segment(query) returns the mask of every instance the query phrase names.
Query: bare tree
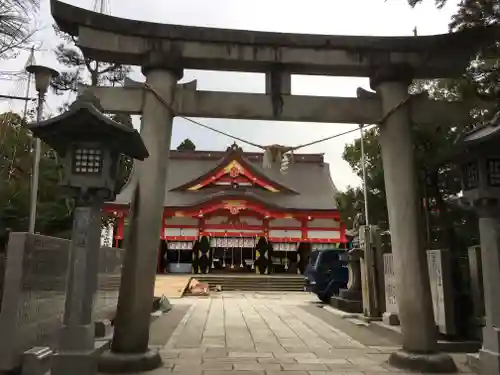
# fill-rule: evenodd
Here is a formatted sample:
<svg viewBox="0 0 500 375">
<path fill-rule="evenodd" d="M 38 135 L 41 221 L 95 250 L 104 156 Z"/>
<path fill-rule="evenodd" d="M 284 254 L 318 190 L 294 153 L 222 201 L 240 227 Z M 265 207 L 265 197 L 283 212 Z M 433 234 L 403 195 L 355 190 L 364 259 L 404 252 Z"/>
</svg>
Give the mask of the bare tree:
<svg viewBox="0 0 500 375">
<path fill-rule="evenodd" d="M 39 8 L 40 0 L 0 0 L 0 58 L 10 58 L 14 56 L 20 48 L 26 47 L 35 31 L 32 22 Z"/>
<path fill-rule="evenodd" d="M 56 94 L 59 95 L 69 92 L 77 93 L 79 84 L 87 83 L 93 86 L 114 86 L 121 83 L 130 74 L 131 70 L 129 66 L 112 63 L 105 63 L 86 58 L 78 47 L 78 39 L 62 31 L 56 26 L 54 26 L 55 35 L 62 39 L 55 49 L 55 55 L 58 62 L 67 68 L 61 71 L 60 75 L 51 81 L 51 86 Z"/>
</svg>

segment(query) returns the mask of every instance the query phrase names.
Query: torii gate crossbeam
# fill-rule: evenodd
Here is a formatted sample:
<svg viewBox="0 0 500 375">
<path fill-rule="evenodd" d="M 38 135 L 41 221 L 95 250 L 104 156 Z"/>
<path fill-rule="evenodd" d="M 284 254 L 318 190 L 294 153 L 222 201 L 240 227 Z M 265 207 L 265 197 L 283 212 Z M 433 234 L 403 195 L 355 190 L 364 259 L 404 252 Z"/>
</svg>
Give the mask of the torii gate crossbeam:
<svg viewBox="0 0 500 375">
<path fill-rule="evenodd" d="M 187 117 L 216 118 L 277 121 L 363 124 L 376 124 L 383 116 L 381 99 L 378 95 L 371 98 L 331 97 L 295 95 L 281 95 L 279 108 L 275 108 L 272 95 L 250 93 L 230 92 L 200 91 L 189 83 L 177 86 L 172 107 L 176 115 Z M 412 122 L 422 125 L 433 125 L 447 123 L 459 125 L 470 124 L 472 120 L 470 116 L 472 105 L 461 101 L 452 102 L 431 100 L 423 96 L 415 96 L 409 104 Z M 144 102 L 144 88 L 138 87 L 131 88 L 109 87 L 84 87 L 81 91 L 87 89 L 95 95 L 107 112 L 114 113 L 141 114 Z"/>
</svg>

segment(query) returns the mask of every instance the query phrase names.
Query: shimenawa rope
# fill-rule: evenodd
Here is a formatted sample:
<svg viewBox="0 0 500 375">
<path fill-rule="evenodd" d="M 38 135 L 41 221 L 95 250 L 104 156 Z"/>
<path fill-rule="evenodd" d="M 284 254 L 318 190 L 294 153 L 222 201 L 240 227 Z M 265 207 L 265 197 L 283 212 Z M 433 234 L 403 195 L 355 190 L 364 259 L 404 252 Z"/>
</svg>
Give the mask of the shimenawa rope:
<svg viewBox="0 0 500 375">
<path fill-rule="evenodd" d="M 273 150 L 275 154 L 275 159 L 281 158 L 282 155 L 289 152 L 293 153 L 293 152 L 306 147 L 327 141 L 360 130 L 357 128 L 313 141 L 293 147 L 289 147 L 280 145 L 275 145 L 263 146 L 219 130 L 195 120 L 178 114 L 173 109 L 155 89 L 149 83 L 144 83 L 144 87 L 153 93 L 160 102 L 170 111 L 175 115 L 194 124 L 220 134 L 254 147 L 260 148 L 265 151 L 264 158 L 264 167 L 268 167 L 271 162 Z M 399 109 L 408 103 L 415 95 L 409 95 L 385 114 L 376 122 L 367 126 L 368 127 L 379 125 L 383 123 L 393 114 Z"/>
</svg>

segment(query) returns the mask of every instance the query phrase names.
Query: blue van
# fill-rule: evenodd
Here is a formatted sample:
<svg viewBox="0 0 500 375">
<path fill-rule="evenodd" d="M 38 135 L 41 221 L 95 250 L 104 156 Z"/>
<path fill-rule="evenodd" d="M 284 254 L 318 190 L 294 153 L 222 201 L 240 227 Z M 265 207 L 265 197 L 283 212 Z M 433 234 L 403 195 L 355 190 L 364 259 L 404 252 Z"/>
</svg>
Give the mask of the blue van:
<svg viewBox="0 0 500 375">
<path fill-rule="evenodd" d="M 332 296 L 339 294 L 339 290 L 347 287 L 348 279 L 348 270 L 345 261 L 340 260 L 339 256 L 348 250 L 343 249 L 325 249 L 321 250 L 316 250 L 312 251 L 307 267 L 304 273 L 304 280 L 305 286 L 303 290 L 316 294 L 322 302 L 328 303 Z"/>
</svg>

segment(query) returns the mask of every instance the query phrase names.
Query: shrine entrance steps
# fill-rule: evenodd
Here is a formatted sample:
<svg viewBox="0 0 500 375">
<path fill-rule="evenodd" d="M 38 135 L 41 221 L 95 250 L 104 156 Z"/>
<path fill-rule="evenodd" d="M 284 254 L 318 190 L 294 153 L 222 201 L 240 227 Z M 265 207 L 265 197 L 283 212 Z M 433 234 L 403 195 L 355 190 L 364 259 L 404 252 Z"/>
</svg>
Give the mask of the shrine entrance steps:
<svg viewBox="0 0 500 375">
<path fill-rule="evenodd" d="M 299 292 L 304 291 L 304 275 L 285 275 L 281 274 L 269 275 L 259 275 L 255 274 L 239 275 L 215 274 L 199 274 L 191 276 L 202 283 L 210 284 L 209 285 L 211 289 L 221 285 L 223 291 L 280 291 Z"/>
</svg>

